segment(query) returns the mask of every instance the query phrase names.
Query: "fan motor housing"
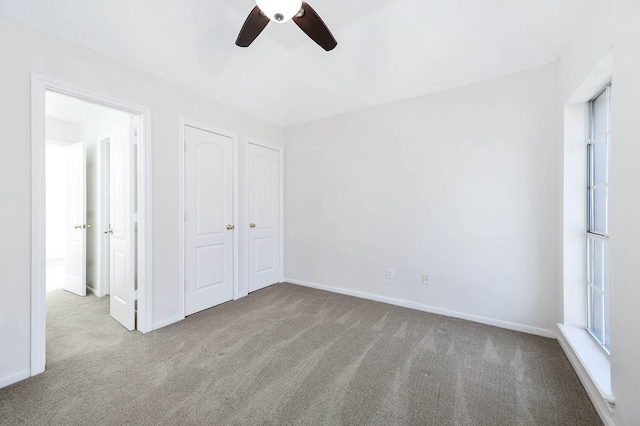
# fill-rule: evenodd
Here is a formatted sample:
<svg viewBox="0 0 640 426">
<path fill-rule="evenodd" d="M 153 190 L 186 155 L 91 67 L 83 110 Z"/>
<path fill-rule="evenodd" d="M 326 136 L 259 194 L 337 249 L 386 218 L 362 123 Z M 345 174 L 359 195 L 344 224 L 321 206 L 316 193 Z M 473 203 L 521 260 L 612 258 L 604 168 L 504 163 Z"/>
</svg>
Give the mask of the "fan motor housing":
<svg viewBox="0 0 640 426">
<path fill-rule="evenodd" d="M 296 15 L 302 7 L 302 0 L 256 0 L 256 3 L 259 9 L 272 21 L 278 23 L 284 23 L 288 21 Z"/>
</svg>

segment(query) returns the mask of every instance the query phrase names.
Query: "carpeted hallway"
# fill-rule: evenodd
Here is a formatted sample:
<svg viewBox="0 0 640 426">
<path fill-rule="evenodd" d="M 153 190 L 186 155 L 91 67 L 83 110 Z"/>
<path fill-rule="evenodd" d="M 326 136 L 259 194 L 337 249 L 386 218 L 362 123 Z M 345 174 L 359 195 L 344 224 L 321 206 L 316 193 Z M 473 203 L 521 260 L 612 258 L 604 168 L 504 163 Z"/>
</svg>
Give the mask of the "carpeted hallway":
<svg viewBox="0 0 640 426">
<path fill-rule="evenodd" d="M 311 425 L 321 424 L 384 425 L 602 425 L 591 402 L 556 341 L 488 326 L 288 284 L 280 284 L 192 316 L 179 323 L 145 335 L 127 331 L 108 316 L 108 298 L 78 297 L 60 290 L 47 295 L 47 371 L 41 375 L 0 390 L 0 425 L 34 424 L 120 424 Z"/>
</svg>

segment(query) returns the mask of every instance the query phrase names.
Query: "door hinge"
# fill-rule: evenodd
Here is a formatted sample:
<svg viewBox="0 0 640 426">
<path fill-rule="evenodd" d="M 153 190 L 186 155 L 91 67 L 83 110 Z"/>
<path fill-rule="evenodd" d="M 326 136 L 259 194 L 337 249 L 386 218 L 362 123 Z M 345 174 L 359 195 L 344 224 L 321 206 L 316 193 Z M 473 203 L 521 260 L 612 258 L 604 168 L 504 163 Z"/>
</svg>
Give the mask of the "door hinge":
<svg viewBox="0 0 640 426">
<path fill-rule="evenodd" d="M 138 290 L 134 290 L 134 300 L 138 300 Z"/>
</svg>

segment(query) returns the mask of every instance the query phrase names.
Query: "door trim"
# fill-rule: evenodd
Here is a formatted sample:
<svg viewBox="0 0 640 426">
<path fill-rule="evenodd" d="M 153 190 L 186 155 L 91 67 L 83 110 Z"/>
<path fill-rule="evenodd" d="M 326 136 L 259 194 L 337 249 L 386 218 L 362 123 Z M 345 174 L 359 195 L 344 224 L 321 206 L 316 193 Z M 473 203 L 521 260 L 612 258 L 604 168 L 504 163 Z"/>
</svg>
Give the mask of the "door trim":
<svg viewBox="0 0 640 426">
<path fill-rule="evenodd" d="M 185 287 L 185 273 L 186 257 L 185 238 L 186 234 L 185 225 L 185 204 L 186 200 L 185 187 L 186 176 L 185 163 L 185 126 L 188 126 L 227 137 L 232 139 L 232 165 L 233 193 L 232 198 L 234 230 L 233 239 L 233 301 L 243 296 L 239 295 L 238 262 L 239 258 L 238 193 L 238 138 L 237 134 L 223 130 L 182 117 L 179 117 L 179 142 L 178 147 L 179 177 L 179 213 L 178 217 L 179 223 L 179 295 L 178 299 L 179 307 L 179 315 L 175 322 L 184 319 L 186 310 Z"/>
<path fill-rule="evenodd" d="M 147 107 L 141 106 L 100 93 L 31 72 L 31 348 L 30 372 L 31 376 L 44 372 L 46 359 L 46 275 L 45 222 L 46 218 L 45 199 L 45 90 L 53 91 L 83 100 L 118 109 L 139 117 L 138 164 L 138 266 L 138 330 L 144 333 L 152 330 L 152 287 L 150 281 L 152 274 L 152 221 L 151 208 L 152 204 L 151 143 L 151 110 Z"/>
<path fill-rule="evenodd" d="M 110 135 L 106 134 L 98 138 L 98 158 L 97 165 L 98 185 L 100 189 L 100 198 L 98 202 L 99 218 L 99 223 L 96 223 L 94 232 L 102 233 L 104 229 L 108 228 L 110 212 L 109 204 L 110 196 L 110 175 L 109 166 L 110 144 Z M 99 244 L 98 255 L 98 260 L 96 264 L 98 271 L 96 275 L 100 277 L 100 284 L 96 284 L 96 296 L 101 297 L 105 296 L 111 293 L 109 277 L 109 256 L 110 238 L 103 238 Z"/>
<path fill-rule="evenodd" d="M 249 194 L 249 157 L 249 146 L 250 144 L 277 151 L 279 156 L 279 182 L 280 200 L 279 204 L 280 214 L 279 228 L 280 250 L 280 266 L 278 282 L 283 282 L 284 278 L 284 178 L 284 170 L 283 166 L 284 154 L 284 149 L 285 148 L 250 138 L 245 138 L 244 173 L 244 192 L 245 196 L 244 211 L 244 216 L 248 222 L 249 214 L 249 204 L 248 200 Z M 246 249 L 244 252 L 245 275 L 247 280 L 245 297 L 248 294 L 249 276 L 250 271 L 249 260 L 250 234 L 246 231 Z"/>
</svg>

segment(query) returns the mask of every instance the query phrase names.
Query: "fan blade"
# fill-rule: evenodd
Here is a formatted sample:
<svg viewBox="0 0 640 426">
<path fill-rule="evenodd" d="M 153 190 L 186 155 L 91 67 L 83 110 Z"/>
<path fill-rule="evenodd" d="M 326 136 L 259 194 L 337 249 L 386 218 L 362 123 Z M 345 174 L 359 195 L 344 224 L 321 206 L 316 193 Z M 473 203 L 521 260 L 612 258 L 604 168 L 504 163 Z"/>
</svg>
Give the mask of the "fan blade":
<svg viewBox="0 0 640 426">
<path fill-rule="evenodd" d="M 248 47 L 264 29 L 269 22 L 269 18 L 262 14 L 259 8 L 256 5 L 247 18 L 236 40 L 236 45 L 243 47 Z"/>
<path fill-rule="evenodd" d="M 328 52 L 337 46 L 337 42 L 325 24 L 317 13 L 306 3 L 306 2 L 302 2 L 302 16 L 298 15 L 292 18 L 295 23 L 313 40 L 324 49 Z"/>
</svg>

